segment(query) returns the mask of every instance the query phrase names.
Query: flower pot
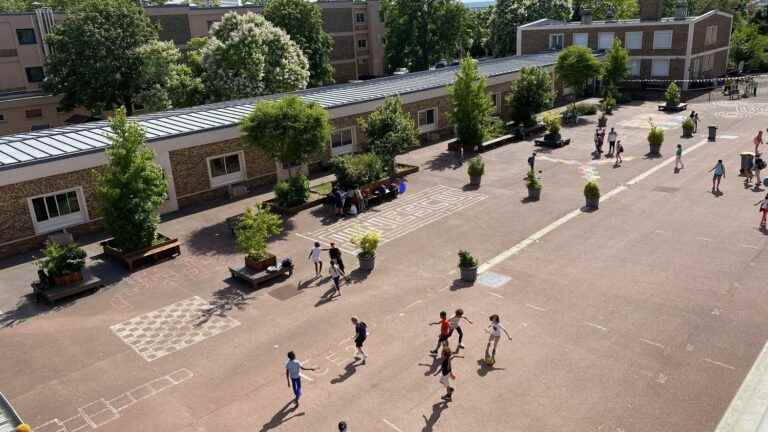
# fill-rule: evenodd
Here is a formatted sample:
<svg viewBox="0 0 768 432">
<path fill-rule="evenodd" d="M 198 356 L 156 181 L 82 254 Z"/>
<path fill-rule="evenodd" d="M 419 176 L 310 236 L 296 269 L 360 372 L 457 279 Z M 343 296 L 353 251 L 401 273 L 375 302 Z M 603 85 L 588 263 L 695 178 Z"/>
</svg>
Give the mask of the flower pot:
<svg viewBox="0 0 768 432">
<path fill-rule="evenodd" d="M 363 271 L 372 271 L 375 266 L 375 255 L 369 256 L 365 256 L 358 254 L 359 265 L 359 269 Z"/>
<path fill-rule="evenodd" d="M 477 278 L 477 266 L 471 267 L 460 267 L 460 276 L 462 281 L 467 282 L 475 282 Z"/>
<path fill-rule="evenodd" d="M 82 272 L 78 271 L 79 272 L 74 272 L 61 275 L 53 277 L 54 284 L 58 286 L 63 286 L 72 284 L 77 283 L 83 280 Z"/>
<path fill-rule="evenodd" d="M 586 205 L 587 209 L 593 210 L 597 210 L 599 207 L 599 197 L 594 198 L 588 197 L 586 199 Z"/>
<path fill-rule="evenodd" d="M 255 272 L 260 272 L 265 271 L 268 267 L 277 265 L 276 256 L 269 254 L 267 255 L 269 256 L 259 261 L 252 259 L 246 255 L 245 260 L 245 266 L 254 271 Z"/>
<path fill-rule="evenodd" d="M 661 144 L 659 144 L 649 143 L 650 153 L 650 154 L 654 155 L 658 155 L 660 154 Z"/>
<path fill-rule="evenodd" d="M 528 200 L 531 201 L 536 201 L 540 200 L 541 190 L 541 188 L 529 187 L 528 188 Z"/>
<path fill-rule="evenodd" d="M 683 128 L 683 137 L 686 138 L 691 138 L 692 136 L 692 129 L 689 129 Z"/>
<path fill-rule="evenodd" d="M 470 176 L 470 185 L 475 187 L 480 186 L 482 176 Z"/>
</svg>

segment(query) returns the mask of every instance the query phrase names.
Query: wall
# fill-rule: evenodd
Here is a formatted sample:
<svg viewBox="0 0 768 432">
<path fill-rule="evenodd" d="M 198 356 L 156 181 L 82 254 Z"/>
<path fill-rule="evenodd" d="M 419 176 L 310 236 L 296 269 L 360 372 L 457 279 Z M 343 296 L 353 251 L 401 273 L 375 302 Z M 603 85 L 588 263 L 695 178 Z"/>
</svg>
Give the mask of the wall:
<svg viewBox="0 0 768 432">
<path fill-rule="evenodd" d="M 87 111 L 79 108 L 70 112 L 57 112 L 58 103 L 60 98 L 55 96 L 44 95 L 15 99 L 8 99 L 0 100 L 0 113 L 5 117 L 5 121 L 0 121 L 0 135 L 5 135 L 31 131 L 32 126 L 47 124 L 51 127 L 61 126 L 66 124 L 66 120 L 74 114 L 88 115 Z M 43 115 L 35 118 L 27 118 L 26 111 L 40 109 Z"/>
<path fill-rule="evenodd" d="M 21 29 L 35 29 L 35 14 L 0 14 L 0 63 L 0 91 L 36 90 L 40 89 L 40 83 L 28 83 L 25 68 L 40 66 L 44 64 L 40 34 L 36 32 L 36 43 L 28 45 L 19 45 L 16 30 Z"/>
<path fill-rule="evenodd" d="M 694 29 L 693 46 L 692 50 L 693 54 L 697 54 L 719 48 L 729 47 L 731 23 L 732 18 L 723 15 L 715 14 L 700 21 L 694 24 Z M 717 39 L 714 44 L 706 45 L 706 32 L 707 26 L 717 25 Z"/>
</svg>

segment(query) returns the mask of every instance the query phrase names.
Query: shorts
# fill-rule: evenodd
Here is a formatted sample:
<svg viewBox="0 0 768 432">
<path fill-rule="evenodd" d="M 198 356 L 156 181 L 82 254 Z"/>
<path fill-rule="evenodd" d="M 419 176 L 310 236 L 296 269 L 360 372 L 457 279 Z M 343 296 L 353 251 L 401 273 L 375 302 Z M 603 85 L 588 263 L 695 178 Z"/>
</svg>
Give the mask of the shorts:
<svg viewBox="0 0 768 432">
<path fill-rule="evenodd" d="M 365 338 L 356 338 L 354 342 L 355 342 L 355 346 L 358 348 L 362 348 L 363 345 L 365 341 Z"/>
<path fill-rule="evenodd" d="M 321 262 L 321 259 L 318 257 L 312 257 L 311 260 L 313 263 L 317 263 Z"/>
<path fill-rule="evenodd" d="M 713 176 L 713 180 L 719 180 L 722 176 L 722 174 L 714 174 Z"/>
<path fill-rule="evenodd" d="M 443 342 L 447 342 L 450 336 L 450 333 L 443 335 L 442 333 L 439 337 L 438 343 Z"/>
</svg>

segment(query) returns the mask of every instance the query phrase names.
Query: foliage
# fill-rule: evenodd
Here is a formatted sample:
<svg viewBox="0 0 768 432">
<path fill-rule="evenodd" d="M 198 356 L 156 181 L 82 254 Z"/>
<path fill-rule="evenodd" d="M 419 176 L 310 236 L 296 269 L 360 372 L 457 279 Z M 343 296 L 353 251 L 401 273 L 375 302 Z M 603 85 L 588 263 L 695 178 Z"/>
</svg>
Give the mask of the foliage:
<svg viewBox="0 0 768 432">
<path fill-rule="evenodd" d="M 167 185 L 162 168 L 155 163 L 153 151 L 146 146 L 144 133 L 138 124 L 127 120 L 125 108 L 118 108 L 111 120 L 112 140 L 111 146 L 106 149 L 107 164 L 99 179 L 98 192 L 105 226 L 113 237 L 113 246 L 127 252 L 150 246 L 156 238 L 156 230 L 159 223 L 158 208 L 167 198 Z"/>
<path fill-rule="evenodd" d="M 589 115 L 593 115 L 597 113 L 598 108 L 597 104 L 591 103 L 587 103 L 578 103 L 574 105 L 577 115 L 582 116 Z"/>
<path fill-rule="evenodd" d="M 308 178 L 301 174 L 296 176 L 290 177 L 286 180 L 281 181 L 277 183 L 274 189 L 278 205 L 284 208 L 289 208 L 299 206 L 307 202 L 310 194 L 310 186 Z"/>
<path fill-rule="evenodd" d="M 412 71 L 426 70 L 440 60 L 457 58 L 460 53 L 468 50 L 470 45 L 470 34 L 468 25 L 469 15 L 468 9 L 458 0 L 383 0 L 381 11 L 386 31 L 385 58 L 386 69 L 390 72 L 398 68 L 405 67 Z"/>
<path fill-rule="evenodd" d="M 302 0 L 270 0 L 263 12 L 264 17 L 270 22 L 276 26 L 283 29 L 302 50 L 308 61 L 310 75 L 309 86 L 318 86 L 330 84 L 334 82 L 333 76 L 334 70 L 330 63 L 333 40 L 323 29 L 323 22 L 321 10 L 316 4 Z"/>
<path fill-rule="evenodd" d="M 299 166 L 308 162 L 311 157 L 320 153 L 329 142 L 331 133 L 327 112 L 318 104 L 305 102 L 295 96 L 287 96 L 279 100 L 264 100 L 257 102 L 251 113 L 241 121 L 241 130 L 245 133 L 244 140 L 247 145 L 258 148 L 271 158 L 291 167 Z"/>
<path fill-rule="evenodd" d="M 572 4 L 573 8 L 573 20 L 580 21 L 582 11 L 586 9 L 592 11 L 593 20 L 606 20 L 611 10 L 615 19 L 625 19 L 636 18 L 639 13 L 638 2 L 635 0 L 574 0 Z"/>
<path fill-rule="evenodd" d="M 263 204 L 258 204 L 253 208 L 248 208 L 240 220 L 235 230 L 236 242 L 240 251 L 246 253 L 247 257 L 256 261 L 264 260 L 267 256 L 267 242 L 270 237 L 281 233 L 283 229 L 283 223 L 281 218 L 277 215 L 271 212 L 267 206 Z"/>
<path fill-rule="evenodd" d="M 521 70 L 519 79 L 512 82 L 511 87 L 511 92 L 507 101 L 510 106 L 512 113 L 512 118 L 517 124 L 528 127 L 534 125 L 536 121 L 536 114 L 551 107 L 554 99 L 554 93 L 550 74 L 544 69 L 536 67 L 526 67 Z"/>
<path fill-rule="evenodd" d="M 665 101 L 668 106 L 677 106 L 680 102 L 680 92 L 679 88 L 675 82 L 671 82 L 668 87 L 665 93 Z"/>
<path fill-rule="evenodd" d="M 663 144 L 664 138 L 664 130 L 656 125 L 649 119 L 650 129 L 647 138 L 648 142 L 652 145 L 657 145 L 659 146 Z"/>
<path fill-rule="evenodd" d="M 46 79 L 43 87 L 46 92 L 62 96 L 60 106 L 68 111 L 81 105 L 95 114 L 111 110 L 118 106 L 125 106 L 128 114 L 132 114 L 136 95 L 152 85 L 142 78 L 143 58 L 139 47 L 157 39 L 157 29 L 144 14 L 141 8 L 130 2 L 122 0 L 104 0 L 87 2 L 56 25 L 46 38 L 51 51 L 46 64 Z"/>
<path fill-rule="evenodd" d="M 360 250 L 359 256 L 365 258 L 370 258 L 375 256 L 375 253 L 380 241 L 380 234 L 374 231 L 370 231 L 365 234 L 360 236 L 356 236 L 351 238 L 351 242 L 359 248 Z"/>
<path fill-rule="evenodd" d="M 694 120 L 689 117 L 688 117 L 683 121 L 682 126 L 682 128 L 687 135 L 693 134 L 692 133 L 694 129 Z"/>
<path fill-rule="evenodd" d="M 761 34 L 757 25 L 745 25 L 738 28 L 733 32 L 731 39 L 730 58 L 732 63 L 737 67 L 743 61 L 746 69 L 755 69 L 760 68 L 766 63 L 766 56 L 765 51 L 768 46 L 768 36 Z"/>
<path fill-rule="evenodd" d="M 243 98 L 276 93 L 289 92 L 305 88 L 309 79 L 309 64 L 307 58 L 297 44 L 281 29 L 267 21 L 263 16 L 251 13 L 241 15 L 234 12 L 229 12 L 223 16 L 222 20 L 212 25 L 206 46 L 201 50 L 205 72 L 203 78 L 210 99 L 217 101 Z"/>
<path fill-rule="evenodd" d="M 183 55 L 172 42 L 152 41 L 136 49 L 141 62 L 138 79 L 144 83 L 145 88 L 137 95 L 136 100 L 149 111 L 159 111 L 175 108 L 191 106 L 203 103 L 204 99 L 204 87 L 201 79 L 193 75 L 190 67 L 180 63 Z"/>
<path fill-rule="evenodd" d="M 610 49 L 607 50 L 602 69 L 602 79 L 603 83 L 610 93 L 613 93 L 618 86 L 626 79 L 629 74 L 629 53 L 627 49 L 623 48 L 619 39 L 615 38 Z"/>
<path fill-rule="evenodd" d="M 470 40 L 469 51 L 469 55 L 475 58 L 490 56 L 493 52 L 490 40 L 490 27 L 494 10 L 494 6 L 492 5 L 487 7 L 470 11 L 467 22 Z"/>
<path fill-rule="evenodd" d="M 85 264 L 86 252 L 75 243 L 70 243 L 65 245 L 61 245 L 52 241 L 48 241 L 44 250 L 44 259 L 40 265 L 45 274 L 50 277 L 55 277 L 78 272 L 84 268 Z"/>
<path fill-rule="evenodd" d="M 485 165 L 483 160 L 478 156 L 476 156 L 469 161 L 467 172 L 470 177 L 478 177 L 484 175 L 485 169 Z"/>
<path fill-rule="evenodd" d="M 584 190 L 584 194 L 585 198 L 590 199 L 599 199 L 600 195 L 600 191 L 599 187 L 597 183 L 593 181 L 590 181 L 585 184 Z"/>
<path fill-rule="evenodd" d="M 362 154 L 337 156 L 331 160 L 332 171 L 335 175 L 339 186 L 344 189 L 355 189 L 366 184 L 382 179 L 384 175 L 385 171 L 380 157 L 373 153 L 364 153 Z"/>
<path fill-rule="evenodd" d="M 493 54 L 497 57 L 508 56 L 516 53 L 517 26 L 544 18 L 548 18 L 556 20 L 567 20 L 570 14 L 570 9 L 567 2 L 562 0 L 497 0 L 491 22 L 490 39 L 493 50 Z"/>
<path fill-rule="evenodd" d="M 82 5 L 91 0 L 0 0 L 0 13 L 11 12 L 29 12 L 41 7 L 49 7 L 58 12 L 68 12 L 83 6 Z"/>
<path fill-rule="evenodd" d="M 612 111 L 612 110 L 616 108 L 617 104 L 616 100 L 613 96 L 609 95 L 608 95 L 604 97 L 604 98 L 600 103 L 600 108 L 603 113 L 607 113 Z"/>
<path fill-rule="evenodd" d="M 401 100 L 397 97 L 386 98 L 384 103 L 366 118 L 357 119 L 359 126 L 368 138 L 368 147 L 370 151 L 378 156 L 390 175 L 394 175 L 396 168 L 396 156 L 418 145 L 418 131 L 412 117 L 403 111 Z"/>
<path fill-rule="evenodd" d="M 586 85 L 599 75 L 602 69 L 600 63 L 589 48 L 581 46 L 572 45 L 562 50 L 559 55 L 555 67 L 555 72 L 557 76 L 567 87 L 571 87 L 576 93 L 580 93 L 585 89 Z"/>
<path fill-rule="evenodd" d="M 534 170 L 529 170 L 527 174 L 525 179 L 527 188 L 534 189 L 541 189 L 542 187 L 540 180 L 536 175 Z"/>
<path fill-rule="evenodd" d="M 448 92 L 452 100 L 452 110 L 449 114 L 449 120 L 456 128 L 457 139 L 462 146 L 469 148 L 474 148 L 480 145 L 489 136 L 494 127 L 494 119 L 490 116 L 495 110 L 486 89 L 486 78 L 479 73 L 476 60 L 469 58 L 464 58 L 461 63 L 454 84 L 449 87 Z"/>
<path fill-rule="evenodd" d="M 459 266 L 463 268 L 470 268 L 477 267 L 478 263 L 476 258 L 467 250 L 460 250 L 458 254 L 459 258 Z"/>
<path fill-rule="evenodd" d="M 554 134 L 559 134 L 561 127 L 561 118 L 557 115 L 553 113 L 546 113 L 543 117 L 542 121 L 546 128 L 549 133 Z"/>
</svg>

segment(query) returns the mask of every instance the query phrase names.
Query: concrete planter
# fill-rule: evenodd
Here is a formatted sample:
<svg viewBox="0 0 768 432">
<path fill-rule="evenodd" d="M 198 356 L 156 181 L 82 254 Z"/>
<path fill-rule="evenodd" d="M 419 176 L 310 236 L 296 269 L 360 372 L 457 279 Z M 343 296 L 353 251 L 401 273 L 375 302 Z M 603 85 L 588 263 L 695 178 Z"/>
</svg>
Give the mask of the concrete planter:
<svg viewBox="0 0 768 432">
<path fill-rule="evenodd" d="M 587 197 L 586 200 L 586 208 L 590 210 L 597 210 L 599 207 L 599 197 L 595 198 L 591 198 Z"/>
<path fill-rule="evenodd" d="M 528 187 L 528 200 L 531 201 L 539 201 L 540 199 L 541 194 L 541 190 L 540 186 L 539 188 Z"/>
<path fill-rule="evenodd" d="M 255 272 L 260 272 L 265 271 L 268 267 L 277 265 L 276 256 L 268 253 L 268 256 L 260 261 L 254 260 L 247 256 L 245 258 L 245 266 L 254 271 Z"/>
<path fill-rule="evenodd" d="M 482 176 L 470 176 L 470 185 L 473 186 L 477 187 L 480 186 Z"/>
<path fill-rule="evenodd" d="M 468 282 L 476 282 L 478 270 L 477 266 L 471 267 L 463 267 L 459 266 L 461 281 Z"/>
<path fill-rule="evenodd" d="M 359 265 L 359 269 L 365 271 L 369 272 L 373 270 L 375 266 L 375 255 L 369 256 L 365 256 L 358 254 Z"/>
<path fill-rule="evenodd" d="M 683 138 L 692 138 L 693 134 L 693 130 L 684 127 L 683 130 Z"/>
<path fill-rule="evenodd" d="M 649 154 L 654 155 L 660 155 L 661 144 L 659 144 L 649 143 Z"/>
</svg>

